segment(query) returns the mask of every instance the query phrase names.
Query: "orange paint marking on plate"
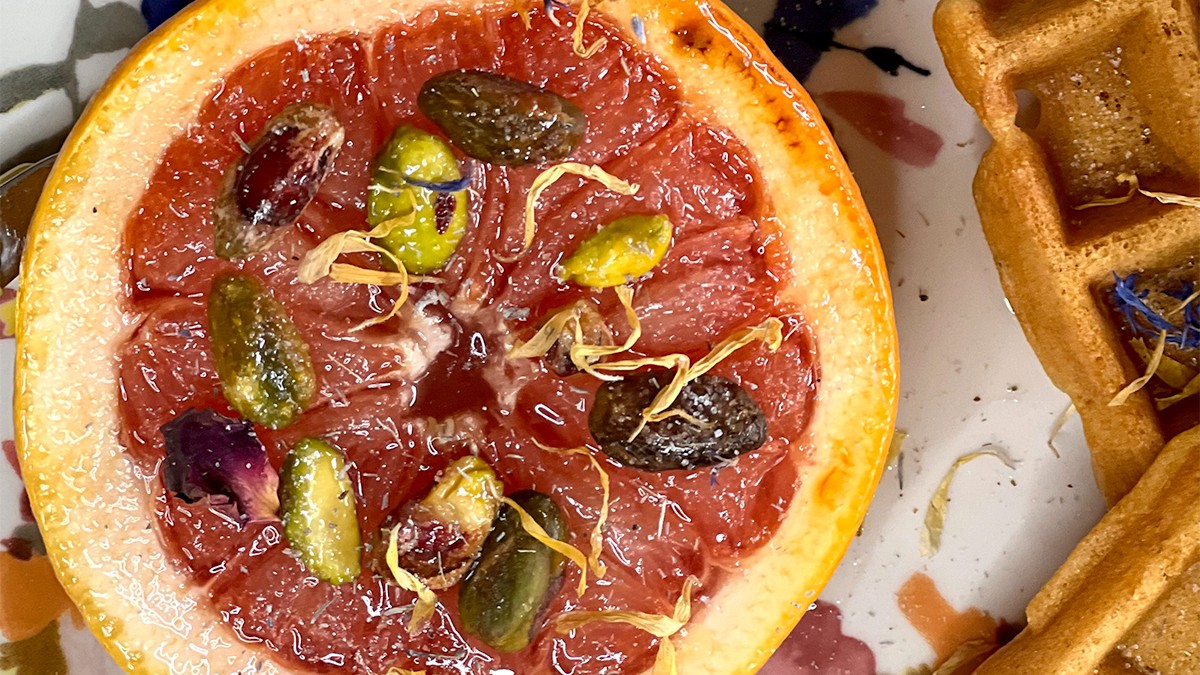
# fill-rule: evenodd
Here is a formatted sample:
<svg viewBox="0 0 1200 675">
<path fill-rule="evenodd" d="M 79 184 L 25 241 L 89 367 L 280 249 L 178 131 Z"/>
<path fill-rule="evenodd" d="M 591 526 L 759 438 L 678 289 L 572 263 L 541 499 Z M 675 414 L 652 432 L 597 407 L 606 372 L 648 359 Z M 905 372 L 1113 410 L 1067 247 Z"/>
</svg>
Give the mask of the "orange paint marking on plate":
<svg viewBox="0 0 1200 675">
<path fill-rule="evenodd" d="M 920 572 L 914 574 L 901 586 L 896 595 L 899 608 L 911 625 L 917 630 L 936 653 L 938 664 L 948 660 L 964 643 L 985 640 L 997 643 L 1001 625 L 995 618 L 979 609 L 972 607 L 960 612 L 953 607 L 941 594 L 932 578 Z"/>
<path fill-rule="evenodd" d="M 0 596 L 0 632 L 7 640 L 15 642 L 33 637 L 43 630 L 50 622 L 57 620 L 62 613 L 73 607 L 55 576 L 48 558 L 34 555 L 29 561 L 22 560 L 6 552 L 0 552 L 0 588 L 5 589 Z"/>
</svg>

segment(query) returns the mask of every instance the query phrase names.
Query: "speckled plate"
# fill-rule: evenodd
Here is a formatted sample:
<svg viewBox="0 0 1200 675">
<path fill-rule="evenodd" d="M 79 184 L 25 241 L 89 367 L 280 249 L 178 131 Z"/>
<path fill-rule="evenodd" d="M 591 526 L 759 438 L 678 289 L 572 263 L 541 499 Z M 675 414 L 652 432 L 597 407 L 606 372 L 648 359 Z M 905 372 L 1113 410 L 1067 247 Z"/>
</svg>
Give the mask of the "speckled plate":
<svg viewBox="0 0 1200 675">
<path fill-rule="evenodd" d="M 901 339 L 902 387 L 899 427 L 908 436 L 885 475 L 860 535 L 818 603 L 763 672 L 769 675 L 902 673 L 941 662 L 967 641 L 1002 641 L 1021 620 L 1026 602 L 1103 512 L 1078 424 L 1071 420 L 1050 446 L 1051 430 L 1069 402 L 1047 381 L 1006 304 L 977 221 L 969 186 L 980 155 L 989 141 L 945 73 L 930 25 L 935 0 L 778 0 L 736 0 L 729 4 L 763 32 L 773 49 L 802 80 L 822 108 L 860 184 L 887 254 Z M 127 50 L 148 29 L 186 3 L 175 0 L 0 0 L 0 170 L 52 153 L 90 95 Z M 16 468 L 10 414 L 0 416 L 5 462 L 0 470 L 0 673 L 118 673 L 84 629 L 43 558 Z M 998 450 L 1013 461 L 1013 469 L 990 455 L 963 466 L 954 480 L 940 551 L 930 557 L 921 556 L 921 530 L 929 500 L 957 458 L 980 449 Z M 0 396 L 11 397 L 13 292 L 0 294 Z"/>
</svg>

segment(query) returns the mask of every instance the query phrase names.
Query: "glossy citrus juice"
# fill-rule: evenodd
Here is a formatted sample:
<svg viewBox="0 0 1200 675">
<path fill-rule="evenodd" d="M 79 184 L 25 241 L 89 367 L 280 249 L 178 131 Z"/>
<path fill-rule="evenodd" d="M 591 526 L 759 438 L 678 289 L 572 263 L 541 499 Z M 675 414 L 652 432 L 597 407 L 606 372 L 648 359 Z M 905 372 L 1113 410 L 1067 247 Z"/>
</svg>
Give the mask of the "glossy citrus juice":
<svg viewBox="0 0 1200 675">
<path fill-rule="evenodd" d="M 587 59 L 576 54 L 565 10 L 560 27 L 539 11 L 528 28 L 515 12 L 431 12 L 373 35 L 328 35 L 280 45 L 243 64 L 216 87 L 196 122 L 180 128 L 127 228 L 129 306 L 140 318 L 120 356 L 125 446 L 158 499 L 158 528 L 177 565 L 190 571 L 217 612 L 247 643 L 260 643 L 314 672 L 383 673 L 392 666 L 438 673 L 633 673 L 650 665 L 657 639 L 627 624 L 591 624 L 564 636 L 544 626 L 521 653 L 501 654 L 461 631 L 455 588 L 442 592 L 435 618 L 414 636 L 404 629 L 413 597 L 367 566 L 357 580 L 337 586 L 316 580 L 291 551 L 278 523 L 243 523 L 169 493 L 157 478 L 164 455 L 162 426 L 189 408 L 210 407 L 229 414 L 212 361 L 205 301 L 214 275 L 238 269 L 260 278 L 291 316 L 310 348 L 318 379 L 317 399 L 290 427 L 257 430 L 276 468 L 297 439 L 323 437 L 347 454 L 361 532 L 368 548 L 391 510 L 426 493 L 439 471 L 455 458 L 475 452 L 493 467 L 508 492 L 531 487 L 552 496 L 567 516 L 573 545 L 585 549 L 602 500 L 597 474 L 585 457 L 557 455 L 534 444 L 570 448 L 592 443 L 587 414 L 599 382 L 585 372 L 559 377 L 538 361 L 505 358 L 514 340 L 528 338 L 548 314 L 582 297 L 594 298 L 620 342 L 630 328 L 615 294 L 560 282 L 555 266 L 602 224 L 622 215 L 666 213 L 676 229 L 664 262 L 634 284 L 634 306 L 644 332 L 633 350 L 646 356 L 680 353 L 696 358 L 738 327 L 782 316 L 785 340 L 775 352 L 756 342 L 739 350 L 712 371 L 738 382 L 767 413 L 768 441 L 728 465 L 689 471 L 645 472 L 600 459 L 611 480 L 611 505 L 602 550 L 608 573 L 577 598 L 578 568 L 570 566 L 544 617 L 575 609 L 617 608 L 669 614 L 687 575 L 701 579 L 695 612 L 747 554 L 766 544 L 789 506 L 805 450 L 793 444 L 806 424 L 817 383 L 815 348 L 803 318 L 774 300 L 791 264 L 776 237 L 770 195 L 762 193 L 755 163 L 736 139 L 682 101 L 664 65 L 602 21 L 587 22 L 583 43 L 606 37 L 606 46 Z M 398 318 L 355 333 L 350 328 L 388 310 L 397 292 L 391 287 L 296 280 L 298 261 L 324 238 L 347 229 L 366 229 L 366 195 L 375 156 L 398 124 L 438 130 L 417 108 L 417 91 L 432 74 L 466 68 L 486 70 L 535 84 L 569 98 L 588 115 L 588 135 L 569 160 L 594 165 L 641 187 L 629 197 L 571 175 L 555 183 L 536 203 L 538 234 L 530 251 L 511 263 L 521 248 L 526 196 L 541 167 L 508 167 L 472 162 L 468 232 L 445 268 L 415 286 Z M 347 131 L 331 175 L 298 221 L 276 245 L 234 264 L 213 254 L 212 210 L 223 176 L 270 117 L 297 100 L 330 105 Z M 360 265 L 379 264 L 361 253 Z"/>
</svg>

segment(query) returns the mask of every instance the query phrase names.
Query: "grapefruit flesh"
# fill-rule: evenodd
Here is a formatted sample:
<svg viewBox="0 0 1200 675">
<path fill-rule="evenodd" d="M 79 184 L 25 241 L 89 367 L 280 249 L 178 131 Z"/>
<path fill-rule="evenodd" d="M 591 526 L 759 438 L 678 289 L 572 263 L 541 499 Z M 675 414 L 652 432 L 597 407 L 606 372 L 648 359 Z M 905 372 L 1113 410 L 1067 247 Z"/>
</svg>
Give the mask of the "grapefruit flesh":
<svg viewBox="0 0 1200 675">
<path fill-rule="evenodd" d="M 646 473 L 605 462 L 613 487 L 604 556 L 609 572 L 580 599 L 571 592 L 580 570 L 570 569 L 548 612 L 611 607 L 668 614 L 687 575 L 697 575 L 711 594 L 741 558 L 768 542 L 790 506 L 807 453 L 802 435 L 817 388 L 816 344 L 794 307 L 777 304 L 777 287 L 790 282 L 791 262 L 772 225 L 770 199 L 762 194 L 755 161 L 733 135 L 687 109 L 666 67 L 599 20 L 587 22 L 585 44 L 605 35 L 609 44 L 589 60 L 573 54 L 569 21 L 557 28 L 540 12 L 533 17 L 536 40 L 514 12 L 430 12 L 372 35 L 321 36 L 269 49 L 228 74 L 211 95 L 196 121 L 170 145 L 127 227 L 129 306 L 143 321 L 118 355 L 124 444 L 146 475 L 155 475 L 165 452 L 159 428 L 190 407 L 214 407 L 231 415 L 220 393 L 207 339 L 206 295 L 214 275 L 237 268 L 259 276 L 285 306 L 310 345 L 319 378 L 318 400 L 294 425 L 280 431 L 258 430 L 276 466 L 299 437 L 324 437 L 345 451 L 352 464 L 361 530 L 368 539 L 397 505 L 425 494 L 440 468 L 474 449 L 493 466 L 509 491 L 532 487 L 553 496 L 568 516 L 573 542 L 584 551 L 602 496 L 587 459 L 547 454 L 532 441 L 570 448 L 590 442 L 586 412 L 598 383 L 585 374 L 560 379 L 535 362 L 506 362 L 502 335 L 529 336 L 547 313 L 585 296 L 595 298 L 620 339 L 628 327 L 615 296 L 557 282 L 552 267 L 600 225 L 627 214 L 667 213 L 677 231 L 664 263 L 636 285 L 635 306 L 645 333 L 635 348 L 648 356 L 679 352 L 698 357 L 728 332 L 771 316 L 789 315 L 784 345 L 775 353 L 755 344 L 736 353 L 714 371 L 740 382 L 767 412 L 770 436 L 764 447 L 717 471 Z M 525 197 L 540 168 L 475 165 L 469 232 L 436 286 L 418 286 L 408 307 L 427 302 L 442 317 L 434 329 L 413 320 L 411 308 L 390 324 L 351 335 L 349 328 L 388 309 L 394 291 L 371 286 L 297 282 L 296 260 L 331 233 L 364 226 L 367 186 L 374 156 L 398 124 L 437 130 L 416 108 L 416 91 L 431 75 L 457 68 L 479 68 L 535 83 L 575 101 L 589 116 L 588 138 L 572 157 L 642 186 L 636 196 L 621 196 L 571 176 L 559 181 L 538 200 L 539 235 L 529 253 L 511 265 L 498 258 L 520 250 Z M 458 630 L 455 591 L 442 592 L 438 613 L 424 632 L 408 637 L 403 609 L 414 597 L 370 573 L 340 587 L 317 582 L 289 552 L 278 524 L 237 525 L 198 504 L 186 504 L 152 483 L 157 495 L 157 526 L 174 563 L 205 588 L 212 607 L 240 638 L 314 671 L 384 672 L 390 665 L 441 672 L 638 672 L 652 663 L 655 638 L 629 626 L 592 624 L 567 637 L 543 629 L 522 653 L 501 655 Z M 301 100 L 331 105 L 348 132 L 332 174 L 296 225 L 278 244 L 235 265 L 213 255 L 210 215 L 225 170 L 241 156 L 241 145 L 286 105 Z"/>
</svg>

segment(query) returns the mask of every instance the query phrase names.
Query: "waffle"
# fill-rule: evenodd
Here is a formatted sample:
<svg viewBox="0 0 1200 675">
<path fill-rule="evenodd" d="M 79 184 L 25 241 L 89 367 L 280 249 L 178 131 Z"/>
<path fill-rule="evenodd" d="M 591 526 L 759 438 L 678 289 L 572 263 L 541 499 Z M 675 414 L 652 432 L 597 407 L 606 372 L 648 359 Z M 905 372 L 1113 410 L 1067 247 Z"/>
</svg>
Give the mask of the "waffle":
<svg viewBox="0 0 1200 675">
<path fill-rule="evenodd" d="M 1132 673 L 1165 674 L 1200 673 L 1200 527 L 1200 426 L 1176 437 L 1164 449 L 1135 488 L 1113 508 L 1085 538 L 1027 608 L 1029 624 L 1016 638 L 987 660 L 974 675 L 1068 675 Z"/>
<path fill-rule="evenodd" d="M 994 145 L 984 154 L 975 182 L 975 199 L 1009 302 L 1052 381 L 1070 396 L 1081 416 L 1099 486 L 1111 505 L 1131 489 L 1170 437 L 1200 423 L 1200 402 L 1194 397 L 1160 412 L 1153 400 L 1162 393 L 1149 386 L 1115 408 L 1108 406 L 1116 394 L 1147 370 L 1132 345 L 1130 331 L 1111 299 L 1118 278 L 1138 273 L 1140 281 L 1173 277 L 1200 282 L 1200 208 L 1162 203 L 1138 193 L 1123 203 L 1094 208 L 1080 208 L 1128 193 L 1127 173 L 1136 176 L 1145 190 L 1200 197 L 1200 62 L 1196 0 L 943 0 L 935 13 L 935 30 L 951 76 L 992 137 Z"/>
</svg>

